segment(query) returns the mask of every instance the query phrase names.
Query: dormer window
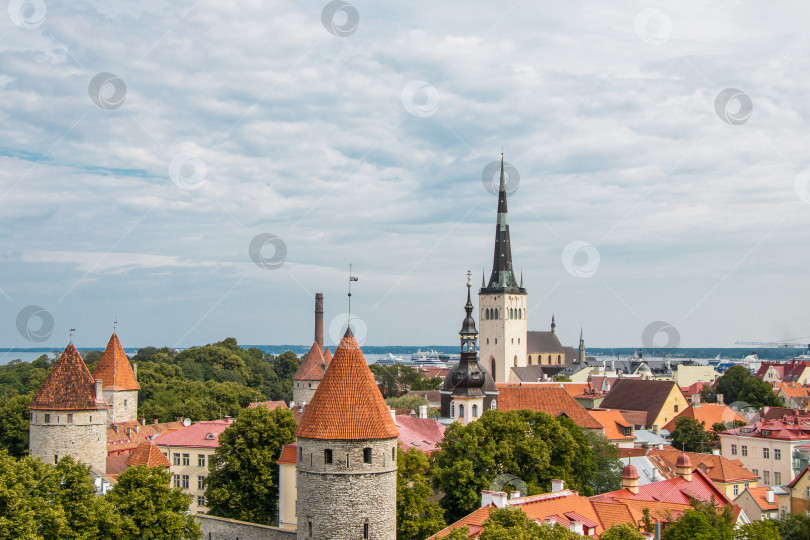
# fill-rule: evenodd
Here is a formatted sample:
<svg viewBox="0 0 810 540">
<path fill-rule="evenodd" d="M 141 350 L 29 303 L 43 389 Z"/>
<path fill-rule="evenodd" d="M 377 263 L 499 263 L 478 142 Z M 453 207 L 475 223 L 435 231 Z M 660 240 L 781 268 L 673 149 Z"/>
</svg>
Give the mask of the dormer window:
<svg viewBox="0 0 810 540">
<path fill-rule="evenodd" d="M 215 437 L 213 433 L 209 432 L 210 433 L 207 433 L 205 437 L 207 441 L 208 440 L 212 440 L 216 438 Z"/>
</svg>

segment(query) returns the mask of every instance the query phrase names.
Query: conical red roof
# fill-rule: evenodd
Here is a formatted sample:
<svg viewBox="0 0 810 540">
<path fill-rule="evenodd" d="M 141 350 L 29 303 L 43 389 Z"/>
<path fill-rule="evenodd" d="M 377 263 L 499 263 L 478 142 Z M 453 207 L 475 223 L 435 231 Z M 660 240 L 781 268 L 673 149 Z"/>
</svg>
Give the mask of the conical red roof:
<svg viewBox="0 0 810 540">
<path fill-rule="evenodd" d="M 154 443 L 148 441 L 144 441 L 132 452 L 125 462 L 129 466 L 139 466 L 156 467 L 154 466 L 170 467 L 170 463 L 166 457 Z"/>
<path fill-rule="evenodd" d="M 356 340 L 349 329 L 341 341 L 311 401 L 305 408 L 300 424 L 296 431 L 296 436 L 317 439 L 345 440 L 385 439 L 398 437 L 399 432 Z"/>
<path fill-rule="evenodd" d="M 309 352 L 304 357 L 298 369 L 293 378 L 295 380 L 320 380 L 323 378 L 326 366 L 326 362 L 320 348 L 318 343 L 314 342 Z"/>
<path fill-rule="evenodd" d="M 139 390 L 140 388 L 135 377 L 132 367 L 118 339 L 117 335 L 113 333 L 101 358 L 93 373 L 93 378 L 103 380 L 103 390 Z"/>
<path fill-rule="evenodd" d="M 332 354 L 329 348 L 330 347 L 327 347 L 324 352 L 323 355 L 327 368 L 332 359 Z"/>
<path fill-rule="evenodd" d="M 51 410 L 78 410 L 107 409 L 108 405 L 100 394 L 96 400 L 94 380 L 78 352 L 72 343 L 69 343 L 47 377 L 29 406 L 30 409 Z"/>
</svg>

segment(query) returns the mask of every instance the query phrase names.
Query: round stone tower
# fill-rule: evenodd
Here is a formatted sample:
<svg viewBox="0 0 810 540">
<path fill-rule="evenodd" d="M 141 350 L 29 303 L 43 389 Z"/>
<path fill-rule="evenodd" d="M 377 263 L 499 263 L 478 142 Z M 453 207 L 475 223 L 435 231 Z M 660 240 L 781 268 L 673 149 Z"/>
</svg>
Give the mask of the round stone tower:
<svg viewBox="0 0 810 540">
<path fill-rule="evenodd" d="M 43 462 L 55 464 L 61 458 L 68 455 L 102 472 L 106 472 L 106 456 L 107 403 L 102 395 L 102 380 L 94 380 L 73 344 L 69 343 L 30 404 L 29 455 L 40 457 Z"/>
<path fill-rule="evenodd" d="M 112 424 L 120 422 L 137 421 L 137 407 L 139 386 L 133 369 L 116 334 L 113 333 L 103 354 L 93 374 L 93 379 L 102 380 L 102 386 L 103 396 L 109 407 L 108 412 L 108 423 Z"/>
<path fill-rule="evenodd" d="M 396 514 L 397 438 L 399 433 L 360 348 L 351 331 L 347 329 L 311 401 L 306 407 L 297 431 L 297 538 L 302 539 L 342 540 L 357 539 L 389 540 L 396 537 Z"/>
<path fill-rule="evenodd" d="M 293 403 L 300 406 L 310 403 L 325 374 L 326 368 L 326 361 L 321 351 L 321 346 L 315 341 L 310 350 L 304 357 L 298 369 L 293 378 Z"/>
</svg>

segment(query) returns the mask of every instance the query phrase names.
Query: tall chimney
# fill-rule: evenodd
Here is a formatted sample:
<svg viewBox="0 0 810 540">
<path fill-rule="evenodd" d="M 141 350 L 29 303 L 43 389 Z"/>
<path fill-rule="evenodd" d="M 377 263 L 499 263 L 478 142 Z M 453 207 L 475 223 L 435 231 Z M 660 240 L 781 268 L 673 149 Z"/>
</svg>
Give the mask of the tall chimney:
<svg viewBox="0 0 810 540">
<path fill-rule="evenodd" d="M 323 293 L 316 293 L 315 298 L 315 316 L 314 339 L 323 352 Z"/>
<path fill-rule="evenodd" d="M 103 400 L 102 388 L 103 382 L 101 379 L 95 379 L 94 382 L 94 387 L 95 399 L 97 402 Z"/>
</svg>

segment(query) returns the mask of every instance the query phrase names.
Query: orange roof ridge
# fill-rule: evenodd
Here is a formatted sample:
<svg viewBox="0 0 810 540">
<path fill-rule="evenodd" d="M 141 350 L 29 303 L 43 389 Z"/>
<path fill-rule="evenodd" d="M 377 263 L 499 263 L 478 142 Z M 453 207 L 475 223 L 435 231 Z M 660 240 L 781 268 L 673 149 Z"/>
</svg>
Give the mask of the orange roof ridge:
<svg viewBox="0 0 810 540">
<path fill-rule="evenodd" d="M 323 354 L 324 359 L 327 367 L 331 361 L 333 356 L 331 352 L 329 347 L 327 346 Z"/>
<path fill-rule="evenodd" d="M 125 461 L 126 465 L 131 466 L 141 466 L 156 467 L 154 466 L 170 467 L 170 463 L 166 457 L 154 443 L 148 441 L 144 441 L 135 449 Z"/>
<path fill-rule="evenodd" d="M 69 343 L 53 367 L 29 406 L 30 409 L 49 410 L 84 410 L 107 409 L 108 405 L 102 396 L 95 396 L 94 380 L 77 350 L 73 344 Z"/>
<path fill-rule="evenodd" d="M 98 364 L 93 373 L 93 378 L 103 380 L 103 390 L 139 390 L 140 388 L 129 360 L 124 351 L 116 334 L 113 333 Z"/>
<path fill-rule="evenodd" d="M 304 357 L 292 380 L 322 380 L 326 367 L 326 362 L 320 348 L 318 343 L 314 342 L 309 352 Z"/>
<path fill-rule="evenodd" d="M 295 433 L 296 437 L 343 440 L 385 439 L 398 437 L 399 432 L 359 346 L 355 339 L 348 330 L 340 343 L 310 403 L 305 407 L 301 421 Z"/>
</svg>

